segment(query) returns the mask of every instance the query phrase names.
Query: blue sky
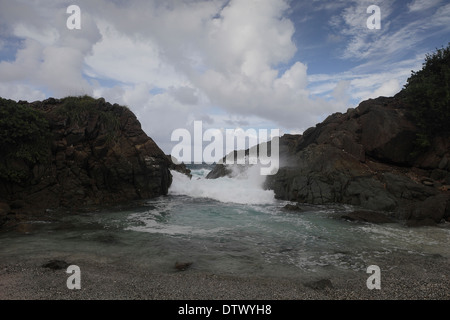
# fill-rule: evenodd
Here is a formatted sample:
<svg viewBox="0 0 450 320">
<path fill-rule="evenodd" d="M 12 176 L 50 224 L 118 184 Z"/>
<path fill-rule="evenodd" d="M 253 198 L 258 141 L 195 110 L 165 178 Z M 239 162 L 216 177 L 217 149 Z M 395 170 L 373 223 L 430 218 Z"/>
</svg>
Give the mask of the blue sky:
<svg viewBox="0 0 450 320">
<path fill-rule="evenodd" d="M 87 94 L 128 106 L 138 117 L 144 130 L 168 153 L 174 144 L 169 137 L 176 128 L 192 129 L 193 121 L 204 120 L 204 128 L 278 128 L 283 133 L 300 133 L 319 122 L 332 112 L 343 112 L 364 100 L 382 95 L 391 96 L 401 90 L 412 70 L 420 70 L 426 54 L 448 44 L 450 40 L 450 0 L 359 0 L 312 0 L 306 1 L 268 0 L 156 1 L 139 0 L 123 1 L 70 1 L 50 0 L 40 1 L 0 0 L 0 96 L 17 100 L 34 100 L 71 95 Z M 81 30 L 69 30 L 65 24 L 70 15 L 66 11 L 68 6 L 75 3 L 81 8 Z M 366 9 L 371 5 L 378 5 L 381 13 L 381 29 L 369 30 L 366 23 L 371 16 Z"/>
</svg>

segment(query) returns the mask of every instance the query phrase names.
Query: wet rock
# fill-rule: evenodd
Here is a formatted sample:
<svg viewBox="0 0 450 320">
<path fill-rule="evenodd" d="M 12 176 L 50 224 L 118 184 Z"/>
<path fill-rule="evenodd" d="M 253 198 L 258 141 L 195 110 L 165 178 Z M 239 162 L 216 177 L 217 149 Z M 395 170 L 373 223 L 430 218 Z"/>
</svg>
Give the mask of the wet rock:
<svg viewBox="0 0 450 320">
<path fill-rule="evenodd" d="M 448 210 L 450 202 L 450 193 L 444 193 L 429 197 L 423 201 L 411 203 L 403 207 L 400 211 L 403 217 L 409 220 L 414 220 L 423 223 L 427 223 L 432 220 L 434 224 L 439 223 L 442 219 L 446 219 L 449 213 Z"/>
<path fill-rule="evenodd" d="M 321 280 L 310 282 L 304 284 L 306 287 L 311 288 L 315 290 L 323 290 L 327 288 L 333 289 L 333 285 L 332 282 L 328 279 L 321 279 Z"/>
<path fill-rule="evenodd" d="M 169 167 L 172 170 L 174 170 L 183 174 L 184 174 L 190 178 L 192 178 L 191 170 L 189 168 L 188 169 L 184 163 L 177 163 L 180 162 L 176 159 L 172 159 L 172 157 L 171 155 L 167 155 L 167 158 L 170 164 Z"/>
<path fill-rule="evenodd" d="M 286 204 L 282 209 L 286 211 L 300 212 L 303 211 L 301 207 L 300 208 L 298 204 Z"/>
<path fill-rule="evenodd" d="M 31 223 L 24 222 L 17 224 L 15 228 L 16 231 L 23 234 L 31 234 L 34 230 L 35 229 L 33 224 Z"/>
<path fill-rule="evenodd" d="M 342 219 L 350 221 L 366 222 L 379 224 L 386 223 L 391 223 L 395 221 L 393 220 L 384 213 L 380 212 L 368 211 L 354 211 L 349 213 L 348 213 L 341 216 Z"/>
<path fill-rule="evenodd" d="M 417 227 L 432 226 L 436 226 L 436 222 L 432 219 L 430 218 L 426 218 L 421 220 L 414 219 L 408 220 L 406 223 L 407 226 L 412 227 Z"/>
<path fill-rule="evenodd" d="M 48 268 L 53 270 L 57 270 L 66 269 L 70 266 L 70 264 L 62 260 L 50 260 L 50 261 L 42 265 L 43 268 Z"/>
<path fill-rule="evenodd" d="M 193 263 L 191 262 L 176 262 L 175 264 L 175 268 L 179 271 L 184 271 L 188 269 Z"/>
</svg>

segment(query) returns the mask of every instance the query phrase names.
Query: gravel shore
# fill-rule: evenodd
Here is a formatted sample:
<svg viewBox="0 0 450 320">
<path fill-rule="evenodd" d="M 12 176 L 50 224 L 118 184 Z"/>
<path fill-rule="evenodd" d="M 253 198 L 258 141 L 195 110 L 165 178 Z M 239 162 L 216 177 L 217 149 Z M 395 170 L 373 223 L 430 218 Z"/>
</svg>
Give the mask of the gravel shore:
<svg viewBox="0 0 450 320">
<path fill-rule="evenodd" d="M 321 279 L 266 278 L 208 274 L 198 272 L 192 269 L 184 271 L 154 274 L 146 271 L 144 267 L 131 265 L 126 262 L 112 265 L 104 262 L 88 261 L 76 261 L 81 270 L 81 289 L 68 289 L 66 283 L 69 276 L 65 269 L 53 270 L 42 266 L 48 261 L 41 259 L 30 259 L 13 263 L 0 262 L 0 300 L 7 300 L 160 300 L 320 300 L 324 299 L 331 300 L 412 300 L 450 300 L 450 276 L 449 259 L 441 256 L 425 258 L 419 256 L 415 262 L 410 256 L 406 262 L 397 257 L 395 263 L 382 267 L 381 290 L 369 290 L 366 285 L 366 280 L 370 275 L 364 272 L 343 273 L 340 277 Z"/>
</svg>

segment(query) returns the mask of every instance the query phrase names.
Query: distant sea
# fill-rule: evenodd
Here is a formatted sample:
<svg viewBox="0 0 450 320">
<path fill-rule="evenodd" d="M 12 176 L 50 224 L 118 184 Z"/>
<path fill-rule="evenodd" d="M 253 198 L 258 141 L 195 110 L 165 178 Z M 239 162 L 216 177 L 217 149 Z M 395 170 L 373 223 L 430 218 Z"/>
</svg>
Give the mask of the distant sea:
<svg viewBox="0 0 450 320">
<path fill-rule="evenodd" d="M 91 259 L 112 263 L 129 262 L 153 272 L 169 273 L 178 272 L 174 267 L 176 262 L 192 263 L 187 272 L 200 272 L 225 275 L 296 278 L 305 279 L 340 276 L 357 272 L 365 273 L 368 265 L 379 265 L 381 269 L 397 256 L 428 259 L 434 256 L 450 257 L 450 229 L 446 227 L 431 227 L 409 228 L 399 223 L 384 224 L 380 225 L 345 221 L 338 218 L 343 213 L 356 209 L 345 205 L 305 205 L 300 212 L 282 209 L 289 202 L 275 199 L 273 191 L 263 190 L 262 185 L 264 178 L 252 170 L 236 178 L 204 179 L 212 166 L 192 166 L 192 179 L 173 171 L 173 183 L 167 195 L 125 207 L 101 208 L 87 212 L 62 214 L 54 221 L 32 221 L 24 233 L 13 230 L 0 233 L 0 260 L 4 263 L 39 258 L 44 262 L 53 259 L 72 261 Z"/>
</svg>

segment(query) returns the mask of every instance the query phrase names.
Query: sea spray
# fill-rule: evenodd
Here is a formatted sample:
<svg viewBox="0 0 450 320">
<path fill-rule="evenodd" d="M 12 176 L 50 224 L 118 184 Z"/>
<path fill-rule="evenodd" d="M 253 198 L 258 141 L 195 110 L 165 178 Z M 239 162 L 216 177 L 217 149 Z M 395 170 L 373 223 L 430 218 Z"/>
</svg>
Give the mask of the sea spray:
<svg viewBox="0 0 450 320">
<path fill-rule="evenodd" d="M 173 176 L 173 181 L 168 194 L 175 195 L 185 195 L 197 198 L 207 198 L 222 202 L 242 204 L 271 204 L 275 202 L 274 192 L 271 190 L 263 190 L 263 184 L 266 177 L 261 175 L 258 166 L 251 166 L 246 170 L 233 175 L 233 178 L 227 177 L 223 177 L 216 179 L 205 179 L 206 171 L 200 171 L 205 174 L 204 176 L 194 175 L 192 179 L 181 173 L 174 171 L 171 172 Z"/>
</svg>

